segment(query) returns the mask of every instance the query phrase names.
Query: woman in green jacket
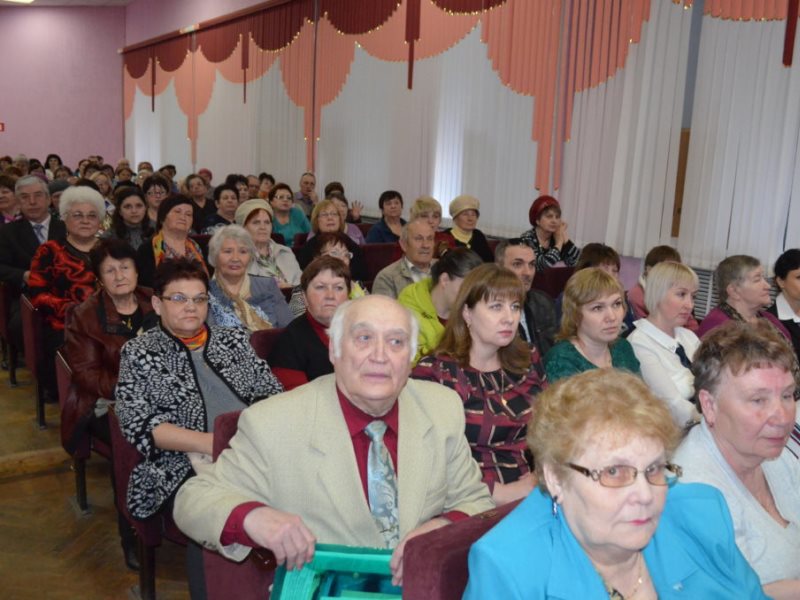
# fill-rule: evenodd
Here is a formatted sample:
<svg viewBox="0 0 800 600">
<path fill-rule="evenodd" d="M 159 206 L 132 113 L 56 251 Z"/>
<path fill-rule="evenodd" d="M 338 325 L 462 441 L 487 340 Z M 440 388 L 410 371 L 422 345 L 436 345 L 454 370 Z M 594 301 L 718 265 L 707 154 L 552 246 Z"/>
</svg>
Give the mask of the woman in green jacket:
<svg viewBox="0 0 800 600">
<path fill-rule="evenodd" d="M 464 277 L 474 268 L 484 263 L 475 252 L 463 247 L 449 250 L 431 267 L 431 278 L 425 278 L 403 289 L 398 298 L 399 302 L 411 310 L 416 316 L 420 324 L 418 349 L 414 361 L 414 365 L 423 356 L 432 353 L 442 337 L 446 323 Z"/>
</svg>

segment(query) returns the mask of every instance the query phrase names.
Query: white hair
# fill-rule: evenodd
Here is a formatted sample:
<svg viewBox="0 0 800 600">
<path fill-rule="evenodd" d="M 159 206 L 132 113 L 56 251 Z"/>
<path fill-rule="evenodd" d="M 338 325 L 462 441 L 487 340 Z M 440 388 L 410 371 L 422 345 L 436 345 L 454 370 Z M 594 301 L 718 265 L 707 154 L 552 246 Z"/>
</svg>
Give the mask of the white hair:
<svg viewBox="0 0 800 600">
<path fill-rule="evenodd" d="M 35 175 L 26 175 L 16 180 L 15 187 L 15 193 L 19 194 L 21 188 L 26 186 L 35 184 L 39 185 L 44 192 L 48 197 L 50 196 L 48 184 L 39 177 Z"/>
<path fill-rule="evenodd" d="M 216 260 L 223 244 L 226 240 L 231 239 L 248 248 L 251 260 L 257 255 L 257 250 L 251 236 L 248 231 L 239 225 L 231 224 L 216 229 L 209 242 L 208 249 L 208 261 L 210 265 L 216 267 Z"/>
<path fill-rule="evenodd" d="M 341 304 L 336 310 L 332 319 L 328 332 L 331 346 L 333 350 L 333 355 L 336 359 L 341 357 L 342 341 L 344 335 L 345 323 L 351 310 L 359 304 L 378 296 L 365 296 L 353 300 L 349 300 Z M 381 300 L 388 300 L 394 302 L 397 307 L 401 308 L 408 320 L 409 324 L 410 356 L 412 360 L 416 355 L 418 346 L 419 330 L 419 322 L 413 313 L 409 309 L 398 302 L 388 297 L 380 296 Z"/>
<path fill-rule="evenodd" d="M 63 221 L 72 209 L 73 204 L 86 203 L 91 204 L 96 211 L 101 222 L 106 214 L 105 202 L 101 194 L 94 189 L 88 186 L 73 186 L 65 189 L 60 198 L 59 205 L 59 212 Z"/>
</svg>

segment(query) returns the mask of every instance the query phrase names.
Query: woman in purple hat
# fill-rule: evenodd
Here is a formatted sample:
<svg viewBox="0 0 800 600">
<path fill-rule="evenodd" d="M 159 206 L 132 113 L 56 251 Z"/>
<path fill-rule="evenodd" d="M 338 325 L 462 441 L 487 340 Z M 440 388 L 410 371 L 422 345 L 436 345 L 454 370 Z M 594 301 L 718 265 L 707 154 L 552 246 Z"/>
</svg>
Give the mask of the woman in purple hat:
<svg viewBox="0 0 800 600">
<path fill-rule="evenodd" d="M 575 266 L 580 254 L 580 249 L 569 239 L 567 231 L 567 223 L 562 221 L 560 204 L 553 196 L 542 195 L 534 201 L 529 211 L 529 220 L 532 228 L 520 236 L 522 240 L 531 245 L 536 254 L 536 271 L 542 271 L 561 261 L 568 266 Z"/>
</svg>

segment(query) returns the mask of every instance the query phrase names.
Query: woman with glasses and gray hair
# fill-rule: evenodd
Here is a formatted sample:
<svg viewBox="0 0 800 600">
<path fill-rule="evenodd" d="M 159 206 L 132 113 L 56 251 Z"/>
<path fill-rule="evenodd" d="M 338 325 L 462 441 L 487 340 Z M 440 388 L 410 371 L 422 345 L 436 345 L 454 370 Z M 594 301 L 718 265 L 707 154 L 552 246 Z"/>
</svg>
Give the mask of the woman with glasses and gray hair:
<svg viewBox="0 0 800 600">
<path fill-rule="evenodd" d="M 257 250 L 252 238 L 246 229 L 238 225 L 228 225 L 217 229 L 209 243 L 209 263 L 216 269 L 210 284 L 209 324 L 230 327 L 244 327 L 251 332 L 271 328 L 284 328 L 291 322 L 292 316 L 287 303 L 274 278 L 248 274 L 250 263 L 256 258 Z"/>
<path fill-rule="evenodd" d="M 800 462 L 787 446 L 795 424 L 796 413 L 795 392 L 797 382 L 793 373 L 795 362 L 792 346 L 771 325 L 760 319 L 755 323 L 727 322 L 706 335 L 695 355 L 692 365 L 697 400 L 702 410 L 702 422 L 691 430 L 676 452 L 676 459 L 685 469 L 686 480 L 707 483 L 719 489 L 725 497 L 734 522 L 737 545 L 758 574 L 767 595 L 778 598 L 800 598 Z"/>
<path fill-rule="evenodd" d="M 638 376 L 612 369 L 590 370 L 558 382 L 538 397 L 535 416 L 528 429 L 528 442 L 534 457 L 539 486 L 512 512 L 471 548 L 469 556 L 469 580 L 464 599 L 471 600 L 487 598 L 520 599 L 571 598 L 648 599 L 681 597 L 692 598 L 765 598 L 758 577 L 734 543 L 734 529 L 722 494 L 708 485 L 676 483 L 681 471 L 669 458 L 681 435 L 665 404 L 653 396 Z"/>
</svg>

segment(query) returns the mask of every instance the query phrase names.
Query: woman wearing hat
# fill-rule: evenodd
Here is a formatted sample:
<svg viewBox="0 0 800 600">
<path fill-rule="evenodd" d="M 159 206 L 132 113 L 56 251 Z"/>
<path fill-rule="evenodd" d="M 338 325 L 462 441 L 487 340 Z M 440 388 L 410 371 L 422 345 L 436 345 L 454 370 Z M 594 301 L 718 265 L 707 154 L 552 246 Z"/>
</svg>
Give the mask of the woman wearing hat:
<svg viewBox="0 0 800 600">
<path fill-rule="evenodd" d="M 581 250 L 568 238 L 567 229 L 567 223 L 561 220 L 561 208 L 557 200 L 551 196 L 543 195 L 535 200 L 529 211 L 529 221 L 533 228 L 519 236 L 534 248 L 536 255 L 536 269 L 541 272 L 561 261 L 568 266 L 576 266 Z"/>
<path fill-rule="evenodd" d="M 477 198 L 467 195 L 462 195 L 455 198 L 449 205 L 449 212 L 453 222 L 453 226 L 445 231 L 452 239 L 451 247 L 466 247 L 472 250 L 485 262 L 494 262 L 494 256 L 485 236 L 476 226 L 480 215 L 480 204 Z"/>
<path fill-rule="evenodd" d="M 299 285 L 302 272 L 294 254 L 289 248 L 272 240 L 273 216 L 272 207 L 263 199 L 250 199 L 239 205 L 235 213 L 235 223 L 245 228 L 252 238 L 258 253 L 249 264 L 248 273 L 252 275 L 273 277 L 280 287 L 292 287 Z"/>
<path fill-rule="evenodd" d="M 157 267 L 165 260 L 185 257 L 199 263 L 207 273 L 206 263 L 199 246 L 189 236 L 194 217 L 194 203 L 189 197 L 175 194 L 162 201 L 158 207 L 156 231 L 152 238 L 141 245 L 137 252 L 137 266 L 139 273 L 139 284 L 152 288 Z"/>
</svg>

